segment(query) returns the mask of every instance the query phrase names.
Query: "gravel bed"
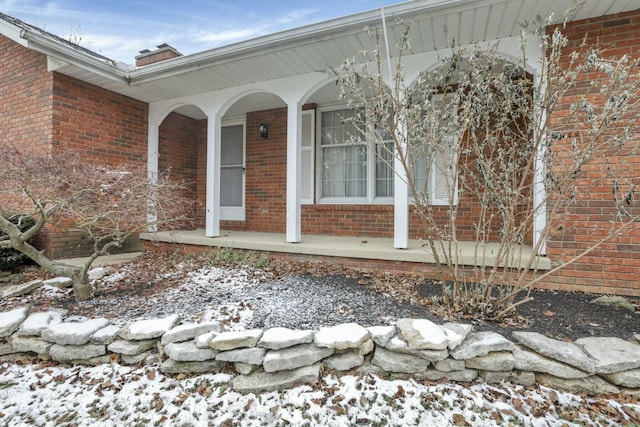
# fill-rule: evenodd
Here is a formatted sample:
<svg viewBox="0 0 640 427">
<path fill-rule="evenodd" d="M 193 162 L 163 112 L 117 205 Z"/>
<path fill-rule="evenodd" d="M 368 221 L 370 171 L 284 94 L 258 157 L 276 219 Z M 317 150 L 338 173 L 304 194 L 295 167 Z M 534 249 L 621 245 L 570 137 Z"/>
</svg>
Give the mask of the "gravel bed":
<svg viewBox="0 0 640 427">
<path fill-rule="evenodd" d="M 367 326 L 392 324 L 400 317 L 429 317 L 428 308 L 399 303 L 390 296 L 373 291 L 370 285 L 359 285 L 357 279 L 339 275 L 319 277 L 308 275 L 285 276 L 281 278 L 270 278 L 259 271 L 233 269 L 211 268 L 189 273 L 180 286 L 170 287 L 160 292 L 151 288 L 139 287 L 128 292 L 116 292 L 122 285 L 113 288 L 113 283 L 119 279 L 118 275 L 105 278 L 100 286 L 101 292 L 95 299 L 81 303 L 74 303 L 68 298 L 58 298 L 59 302 L 76 315 L 101 316 L 127 321 L 165 316 L 176 313 L 186 320 L 199 320 L 212 311 L 226 312 L 231 319 L 241 311 L 251 311 L 249 317 L 245 312 L 243 322 L 254 328 L 286 327 L 294 329 L 316 329 L 320 327 L 352 322 Z"/>
</svg>

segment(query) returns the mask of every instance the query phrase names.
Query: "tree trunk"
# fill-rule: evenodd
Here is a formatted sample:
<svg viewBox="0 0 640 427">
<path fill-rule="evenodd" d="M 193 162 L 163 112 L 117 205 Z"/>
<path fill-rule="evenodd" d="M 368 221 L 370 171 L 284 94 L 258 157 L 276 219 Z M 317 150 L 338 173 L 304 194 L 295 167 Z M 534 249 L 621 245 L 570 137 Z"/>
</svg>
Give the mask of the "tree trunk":
<svg viewBox="0 0 640 427">
<path fill-rule="evenodd" d="M 23 232 L 15 225 L 4 218 L 0 217 L 0 229 L 10 237 L 11 246 L 15 249 L 23 253 L 47 271 L 57 276 L 69 277 L 73 280 L 74 286 L 74 295 L 76 301 L 84 301 L 91 298 L 92 291 L 92 287 L 89 281 L 87 273 L 90 263 L 82 268 L 80 267 L 58 263 L 51 260 L 40 251 L 25 241 Z"/>
<path fill-rule="evenodd" d="M 73 286 L 75 301 L 78 302 L 85 301 L 91 299 L 92 295 L 93 288 L 88 277 L 87 270 L 88 272 L 88 265 L 87 268 L 83 268 L 77 272 L 72 275 L 73 282 Z"/>
<path fill-rule="evenodd" d="M 89 300 L 92 296 L 92 287 L 90 283 L 80 283 L 74 282 L 73 288 L 74 292 L 75 301 L 78 302 Z"/>
</svg>

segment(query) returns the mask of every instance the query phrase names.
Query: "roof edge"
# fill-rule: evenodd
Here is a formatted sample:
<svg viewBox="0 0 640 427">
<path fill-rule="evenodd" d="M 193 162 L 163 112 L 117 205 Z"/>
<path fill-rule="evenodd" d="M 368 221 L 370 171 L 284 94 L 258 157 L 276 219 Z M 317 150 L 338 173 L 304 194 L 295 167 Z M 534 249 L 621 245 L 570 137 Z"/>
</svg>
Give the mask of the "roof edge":
<svg viewBox="0 0 640 427">
<path fill-rule="evenodd" d="M 84 68 L 97 74 L 119 82 L 129 83 L 130 79 L 126 70 L 118 67 L 116 63 L 105 57 L 100 58 L 78 50 L 29 29 L 22 28 L 20 37 L 27 41 L 27 47 L 43 54 L 57 58 L 70 64 Z"/>
<path fill-rule="evenodd" d="M 269 50 L 287 43 L 292 43 L 316 37 L 321 37 L 336 31 L 347 31 L 355 29 L 363 29 L 367 26 L 374 25 L 381 25 L 381 12 L 379 8 L 367 11 L 278 32 L 235 43 L 153 64 L 131 71 L 129 75 L 133 84 L 150 81 L 177 74 L 200 67 L 210 62 L 226 60 L 239 57 L 246 57 Z M 412 15 L 415 11 L 431 12 L 480 3 L 497 3 L 505 0 L 413 0 L 389 6 L 383 8 L 387 19 L 399 18 Z"/>
</svg>

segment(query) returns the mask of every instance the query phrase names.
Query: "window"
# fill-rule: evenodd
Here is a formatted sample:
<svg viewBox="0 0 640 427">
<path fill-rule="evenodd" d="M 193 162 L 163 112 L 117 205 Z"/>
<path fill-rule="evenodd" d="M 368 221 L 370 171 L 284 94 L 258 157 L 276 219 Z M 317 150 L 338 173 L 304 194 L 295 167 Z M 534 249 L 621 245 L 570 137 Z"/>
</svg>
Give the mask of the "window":
<svg viewBox="0 0 640 427">
<path fill-rule="evenodd" d="M 441 94 L 434 94 L 429 100 L 422 103 L 423 109 L 422 115 L 425 119 L 424 128 L 428 129 L 427 134 L 436 139 L 433 146 L 425 144 L 418 148 L 417 159 L 414 169 L 414 176 L 417 188 L 426 196 L 422 199 L 433 205 L 449 205 L 450 191 L 453 191 L 453 203 L 457 203 L 457 184 L 455 175 L 457 162 L 456 151 L 457 138 L 455 134 L 458 129 L 456 128 L 458 109 L 457 99 L 449 95 Z M 436 121 L 431 124 L 429 119 L 435 117 Z"/>
<path fill-rule="evenodd" d="M 357 134 L 357 128 L 346 120 L 354 117 L 356 112 L 352 110 L 336 110 L 321 112 L 320 146 L 322 163 L 321 172 L 321 198 L 366 198 L 367 158 L 366 147 L 364 143 L 351 142 Z"/>
<path fill-rule="evenodd" d="M 381 142 L 377 142 L 375 146 L 376 155 L 375 174 L 375 196 L 378 198 L 390 198 L 394 196 L 394 171 L 393 167 L 394 161 L 394 144 L 390 134 L 384 129 L 376 129 L 380 136 Z"/>
<path fill-rule="evenodd" d="M 360 134 L 358 130 L 349 120 L 357 114 L 357 110 L 345 109 L 322 111 L 320 115 L 319 174 L 319 198 L 322 202 L 333 203 L 365 203 L 382 201 L 389 203 L 393 194 L 393 179 L 392 162 L 393 156 L 381 147 L 376 147 L 376 153 L 372 153 L 364 142 L 359 143 Z"/>
<path fill-rule="evenodd" d="M 442 150 L 430 157 L 428 152 L 423 151 L 413 154 L 417 156 L 417 160 L 413 163 L 414 181 L 417 192 L 428 195 L 428 200 L 431 205 L 449 205 L 449 191 L 454 185 L 451 166 L 455 141 L 455 137 L 451 137 L 446 140 Z M 456 202 L 457 192 L 454 195 L 454 203 Z"/>
<path fill-rule="evenodd" d="M 381 129 L 376 130 L 383 136 L 371 149 L 365 142 L 357 142 L 362 135 L 350 121 L 357 114 L 357 110 L 345 109 L 320 111 L 320 142 L 318 150 L 318 194 L 320 203 L 393 203 L 394 190 L 393 143 L 391 136 Z M 451 171 L 447 163 L 453 158 L 448 151 L 430 156 L 425 152 L 415 154 L 416 161 L 412 164 L 417 189 L 428 192 L 430 203 L 436 205 L 448 204 L 448 189 L 452 188 Z M 452 136 L 445 150 L 453 149 L 455 140 Z"/>
<path fill-rule="evenodd" d="M 220 218 L 224 220 L 245 221 L 245 125 L 244 120 L 223 123 L 221 130 L 220 192 Z"/>
</svg>

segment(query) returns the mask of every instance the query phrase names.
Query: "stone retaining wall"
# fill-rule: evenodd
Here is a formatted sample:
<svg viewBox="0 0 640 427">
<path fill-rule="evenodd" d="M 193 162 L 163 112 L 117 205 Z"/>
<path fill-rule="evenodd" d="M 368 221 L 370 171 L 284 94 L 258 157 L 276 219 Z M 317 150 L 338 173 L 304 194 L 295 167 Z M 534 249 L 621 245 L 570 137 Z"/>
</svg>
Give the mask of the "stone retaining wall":
<svg viewBox="0 0 640 427">
<path fill-rule="evenodd" d="M 296 384 L 317 382 L 323 367 L 337 372 L 366 373 L 458 382 L 470 382 L 479 377 L 488 383 L 509 382 L 532 386 L 536 382 L 567 391 L 591 393 L 627 393 L 640 396 L 640 334 L 628 340 L 608 337 L 589 337 L 570 342 L 558 341 L 533 332 L 513 332 L 515 343 L 494 332 L 474 332 L 471 325 L 452 323 L 438 325 L 426 319 L 400 319 L 395 326 L 364 327 L 353 323 L 321 328 L 317 331 L 280 328 L 227 331 L 219 322 L 181 323 L 177 315 L 131 323 L 121 328 L 104 318 L 76 321 L 65 319 L 63 310 L 30 313 L 29 306 L 0 313 L 0 357 L 36 356 L 41 359 L 76 364 L 95 364 L 117 362 L 125 364 L 160 363 L 160 369 L 167 374 L 184 373 L 212 373 L 233 368 L 237 373 L 230 385 L 238 392 L 255 392 L 288 388 Z"/>
</svg>

